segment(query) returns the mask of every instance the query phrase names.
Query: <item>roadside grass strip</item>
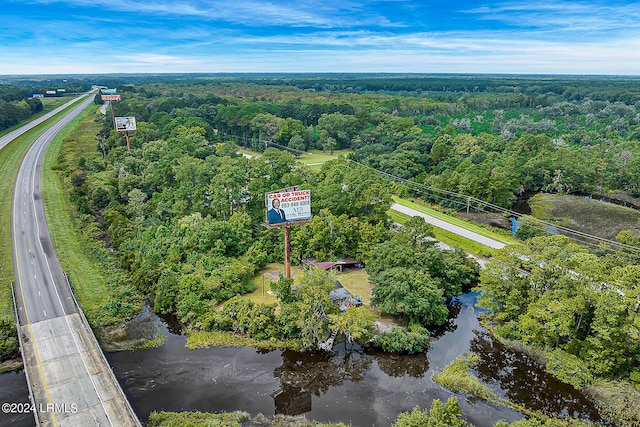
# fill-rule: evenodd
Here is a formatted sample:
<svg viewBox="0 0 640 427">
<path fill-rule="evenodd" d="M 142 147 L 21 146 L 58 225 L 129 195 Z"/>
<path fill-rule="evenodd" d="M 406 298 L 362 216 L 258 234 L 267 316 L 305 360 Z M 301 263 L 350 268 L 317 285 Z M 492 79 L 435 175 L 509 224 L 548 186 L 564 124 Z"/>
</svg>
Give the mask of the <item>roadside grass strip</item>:
<svg viewBox="0 0 640 427">
<path fill-rule="evenodd" d="M 460 219 L 443 213 L 436 210 L 414 202 L 395 196 L 393 196 L 393 201 L 403 206 L 411 208 L 423 213 L 434 217 L 451 224 L 455 225 L 483 236 L 507 244 L 513 244 L 519 242 L 514 238 L 510 238 L 502 234 L 496 233 L 472 223 Z"/>
</svg>

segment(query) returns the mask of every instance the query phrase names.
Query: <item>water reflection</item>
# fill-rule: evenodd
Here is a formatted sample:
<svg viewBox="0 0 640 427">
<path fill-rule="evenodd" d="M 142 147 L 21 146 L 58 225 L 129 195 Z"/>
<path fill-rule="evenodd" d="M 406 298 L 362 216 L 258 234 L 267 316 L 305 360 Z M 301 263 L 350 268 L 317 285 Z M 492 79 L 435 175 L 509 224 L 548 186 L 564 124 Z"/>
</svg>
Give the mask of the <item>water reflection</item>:
<svg viewBox="0 0 640 427">
<path fill-rule="evenodd" d="M 471 350 L 481 356 L 481 361 L 476 368 L 478 377 L 513 402 L 523 405 L 530 409 L 536 410 L 551 415 L 569 416 L 587 421 L 596 422 L 602 421 L 597 410 L 591 402 L 587 400 L 584 394 L 570 386 L 561 382 L 546 372 L 545 368 L 526 354 L 510 350 L 484 332 L 477 332 L 476 338 L 471 341 Z"/>
<path fill-rule="evenodd" d="M 454 308 L 456 313 L 427 354 L 411 356 L 378 352 L 353 346 L 336 345 L 332 353 L 302 353 L 291 351 L 262 351 L 249 348 L 209 348 L 192 351 L 185 349 L 185 336 L 171 335 L 161 348 L 132 352 L 112 353 L 107 356 L 137 414 L 146 422 L 151 411 L 198 410 L 212 412 L 242 410 L 252 413 L 300 415 L 323 422 L 343 422 L 356 426 L 387 426 L 392 424 L 399 412 L 410 411 L 415 405 L 426 410 L 434 399 L 446 400 L 453 394 L 432 382 L 430 370 L 436 366 L 443 367 L 456 357 L 468 350 L 474 329 L 478 327 L 477 314 L 473 309 L 474 295 L 461 297 Z M 471 401 L 458 396 L 465 419 L 477 427 L 490 427 L 498 420 L 514 421 L 523 417 L 514 411 L 479 401 Z"/>
<path fill-rule="evenodd" d="M 13 403 L 26 404 L 30 403 L 25 373 L 22 371 L 5 373 L 0 375 L 0 403 Z M 23 427 L 29 427 L 33 426 L 35 422 L 33 412 L 21 413 L 11 413 L 0 410 L 0 426 Z"/>
<path fill-rule="evenodd" d="M 377 362 L 379 368 L 388 376 L 397 378 L 405 376 L 420 378 L 426 374 L 429 369 L 429 359 L 424 355 L 405 355 L 393 353 L 376 352 L 372 352 Z"/>
<path fill-rule="evenodd" d="M 372 358 L 356 350 L 346 351 L 342 350 L 331 354 L 317 353 L 303 353 L 291 351 L 284 351 L 282 357 L 282 364 L 274 370 L 274 377 L 280 380 L 280 389 L 273 393 L 275 404 L 275 410 L 276 414 L 297 415 L 311 411 L 312 407 L 311 395 L 319 396 L 325 393 L 332 387 L 341 386 L 346 380 L 356 384 L 362 380 L 366 372 L 371 368 Z"/>
</svg>

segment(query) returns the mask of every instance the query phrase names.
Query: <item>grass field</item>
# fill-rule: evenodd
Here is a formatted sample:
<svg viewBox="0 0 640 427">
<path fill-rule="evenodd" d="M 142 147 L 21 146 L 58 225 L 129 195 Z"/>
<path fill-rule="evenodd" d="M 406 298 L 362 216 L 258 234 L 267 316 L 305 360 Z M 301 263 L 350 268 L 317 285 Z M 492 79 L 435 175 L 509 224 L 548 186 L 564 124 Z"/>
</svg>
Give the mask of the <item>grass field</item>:
<svg viewBox="0 0 640 427">
<path fill-rule="evenodd" d="M 271 263 L 257 273 L 252 280 L 257 289 L 253 292 L 245 295 L 248 298 L 257 303 L 262 303 L 269 304 L 278 302 L 275 294 L 269 293 L 271 282 L 276 281 L 268 276 L 276 277 L 278 272 L 284 272 L 284 264 L 280 263 Z M 348 290 L 354 295 L 358 295 L 362 298 L 364 305 L 369 305 L 371 297 L 371 285 L 368 280 L 368 275 L 364 269 L 349 268 L 342 273 L 337 273 L 337 278 L 347 290 Z M 294 277 L 294 283 L 296 283 L 296 277 L 302 273 L 302 268 L 297 266 L 292 266 L 292 274 Z M 264 293 L 263 290 L 263 279 L 264 281 Z"/>
<path fill-rule="evenodd" d="M 328 161 L 333 160 L 345 156 L 354 150 L 349 149 L 334 150 L 333 154 L 317 149 L 313 149 L 302 155 L 297 159 L 301 162 L 313 168 L 315 167 L 318 168 L 324 163 Z"/>
<path fill-rule="evenodd" d="M 251 281 L 255 286 L 257 288 L 251 293 L 244 295 L 248 298 L 257 303 L 269 304 L 278 302 L 275 294 L 271 293 L 271 283 L 277 281 L 278 273 L 281 272 L 284 274 L 284 263 L 270 263 L 262 269 L 258 271 Z M 302 272 L 302 268 L 296 266 L 292 266 L 291 269 L 295 284 L 295 277 L 300 275 Z"/>
<path fill-rule="evenodd" d="M 350 149 L 335 150 L 333 154 L 318 149 L 314 149 L 304 153 L 298 159 L 298 161 L 309 166 L 313 169 L 319 169 L 325 162 L 345 156 L 354 151 Z M 261 153 L 243 147 L 239 147 L 238 152 L 253 157 L 259 157 Z"/>
<path fill-rule="evenodd" d="M 241 147 L 237 151 L 248 156 L 254 157 L 258 157 L 262 154 L 259 152 L 258 152 Z"/>
</svg>

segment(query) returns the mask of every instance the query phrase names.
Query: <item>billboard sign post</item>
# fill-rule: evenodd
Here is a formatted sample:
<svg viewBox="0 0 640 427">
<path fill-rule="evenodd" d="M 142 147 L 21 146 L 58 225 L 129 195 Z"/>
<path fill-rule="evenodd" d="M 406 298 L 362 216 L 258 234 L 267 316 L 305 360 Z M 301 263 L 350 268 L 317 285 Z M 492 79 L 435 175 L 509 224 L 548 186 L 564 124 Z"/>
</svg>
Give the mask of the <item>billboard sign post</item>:
<svg viewBox="0 0 640 427">
<path fill-rule="evenodd" d="M 128 150 L 130 151 L 130 141 L 128 131 L 136 131 L 136 119 L 132 115 L 127 117 L 114 117 L 115 127 L 117 132 L 125 132 L 126 141 Z"/>
<path fill-rule="evenodd" d="M 283 227 L 285 239 L 285 278 L 291 278 L 290 247 L 290 225 L 309 221 L 311 216 L 310 190 L 301 190 L 296 186 L 270 192 L 265 194 L 265 204 L 266 210 L 265 214 L 266 222 L 266 226 L 272 228 Z"/>
</svg>

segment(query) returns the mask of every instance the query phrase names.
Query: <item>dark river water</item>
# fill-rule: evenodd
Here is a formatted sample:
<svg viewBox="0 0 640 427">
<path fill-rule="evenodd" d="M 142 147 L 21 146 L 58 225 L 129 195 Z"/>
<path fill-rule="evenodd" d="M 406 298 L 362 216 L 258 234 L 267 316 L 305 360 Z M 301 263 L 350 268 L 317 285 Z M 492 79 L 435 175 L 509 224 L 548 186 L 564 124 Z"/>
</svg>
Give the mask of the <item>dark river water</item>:
<svg viewBox="0 0 640 427">
<path fill-rule="evenodd" d="M 426 355 L 408 356 L 382 353 L 337 345 L 331 354 L 278 351 L 263 352 L 252 348 L 210 348 L 194 350 L 185 349 L 185 336 L 171 334 L 162 347 L 143 351 L 108 353 L 107 357 L 134 409 L 144 424 L 152 411 L 174 411 L 195 410 L 212 412 L 242 410 L 250 413 L 303 415 L 309 419 L 328 422 L 341 421 L 354 426 L 389 426 L 401 411 L 410 411 L 415 405 L 427 410 L 435 398 L 445 401 L 454 394 L 434 383 L 430 377 L 460 355 L 472 350 L 480 354 L 483 360 L 475 373 L 496 392 L 533 409 L 595 421 L 600 420 L 592 405 L 577 391 L 556 381 L 524 355 L 512 352 L 493 342 L 477 323 L 478 309 L 474 307 L 475 295 L 468 294 L 461 297 L 450 324 L 441 331 Z M 499 420 L 511 422 L 523 418 L 521 414 L 499 406 L 457 395 L 465 419 L 477 427 L 489 427 Z M 3 401 L 26 401 L 26 386 L 23 373 L 0 375 Z M 0 418 L 0 425 L 23 426 L 20 421 Z"/>
</svg>

